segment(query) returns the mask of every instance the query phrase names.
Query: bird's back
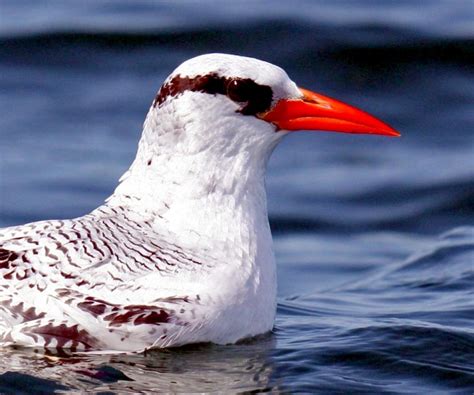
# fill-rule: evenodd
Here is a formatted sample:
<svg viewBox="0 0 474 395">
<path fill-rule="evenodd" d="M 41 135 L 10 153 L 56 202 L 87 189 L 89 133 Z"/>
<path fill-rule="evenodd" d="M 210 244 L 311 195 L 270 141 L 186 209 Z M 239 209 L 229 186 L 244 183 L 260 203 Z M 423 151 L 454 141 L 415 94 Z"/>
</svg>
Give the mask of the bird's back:
<svg viewBox="0 0 474 395">
<path fill-rule="evenodd" d="M 209 265 L 178 246 L 167 243 L 154 229 L 153 223 L 144 218 L 137 222 L 136 214 L 126 208 L 102 206 L 89 215 L 71 220 L 44 221 L 0 230 L 0 344 L 10 344 L 81 349 L 101 349 L 134 350 L 146 348 L 159 341 L 163 345 L 174 345 L 173 333 L 181 332 L 192 325 L 195 307 L 199 305 L 199 295 L 192 292 L 193 286 L 180 287 L 187 291 L 180 294 L 179 278 L 184 285 L 187 273 L 206 272 Z"/>
</svg>

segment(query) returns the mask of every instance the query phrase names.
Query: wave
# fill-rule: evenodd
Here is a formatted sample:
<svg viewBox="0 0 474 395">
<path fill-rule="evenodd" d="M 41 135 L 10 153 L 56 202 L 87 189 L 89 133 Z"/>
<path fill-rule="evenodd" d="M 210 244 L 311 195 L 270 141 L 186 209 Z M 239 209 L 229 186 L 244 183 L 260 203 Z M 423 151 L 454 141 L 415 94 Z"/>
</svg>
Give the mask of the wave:
<svg viewBox="0 0 474 395">
<path fill-rule="evenodd" d="M 222 51 L 242 53 L 259 51 L 264 55 L 271 54 L 275 57 L 287 58 L 288 54 L 284 48 L 291 48 L 293 61 L 304 62 L 314 59 L 315 55 L 323 52 L 326 59 L 334 61 L 349 60 L 353 64 L 365 64 L 370 60 L 376 59 L 380 64 L 411 62 L 471 63 L 474 52 L 474 40 L 470 37 L 431 37 L 419 32 L 397 27 L 378 25 L 353 25 L 343 28 L 325 25 L 317 26 L 297 21 L 267 20 L 256 23 L 244 23 L 233 25 L 171 30 L 121 31 L 86 30 L 40 31 L 16 34 L 3 34 L 0 38 L 0 59 L 28 52 L 31 56 L 36 51 L 52 50 L 61 52 L 70 47 L 100 47 L 106 49 L 142 49 L 151 47 L 174 48 L 196 52 L 213 48 L 217 51 Z M 276 45 L 280 50 L 276 53 L 269 43 Z"/>
<path fill-rule="evenodd" d="M 288 196 L 288 202 L 281 201 L 277 210 L 270 212 L 270 222 L 274 233 L 319 231 L 323 229 L 329 231 L 346 231 L 379 229 L 427 231 L 431 233 L 442 231 L 455 220 L 462 224 L 468 225 L 474 217 L 474 182 L 470 179 L 441 183 L 424 186 L 418 186 L 388 187 L 381 185 L 379 190 L 370 190 L 358 195 L 332 201 L 326 201 L 318 196 L 305 195 L 301 197 L 295 196 Z"/>
</svg>

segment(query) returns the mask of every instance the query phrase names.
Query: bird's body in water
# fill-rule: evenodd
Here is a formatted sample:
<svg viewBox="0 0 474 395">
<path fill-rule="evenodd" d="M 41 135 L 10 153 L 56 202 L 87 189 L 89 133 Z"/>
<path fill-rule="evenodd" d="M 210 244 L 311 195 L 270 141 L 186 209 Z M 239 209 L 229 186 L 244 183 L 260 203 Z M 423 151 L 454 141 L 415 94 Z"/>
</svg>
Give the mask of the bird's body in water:
<svg viewBox="0 0 474 395">
<path fill-rule="evenodd" d="M 337 101 L 297 87 L 282 69 L 259 60 L 231 55 L 211 54 L 187 60 L 169 76 L 159 91 L 147 115 L 136 158 L 111 197 L 101 206 L 89 214 L 76 219 L 43 221 L 0 230 L 0 346 L 12 345 L 78 350 L 138 351 L 153 347 L 168 347 L 200 342 L 226 344 L 271 331 L 276 309 L 276 269 L 267 214 L 264 179 L 267 161 L 276 144 L 290 131 L 303 129 L 398 135 L 393 129 L 369 115 Z"/>
</svg>

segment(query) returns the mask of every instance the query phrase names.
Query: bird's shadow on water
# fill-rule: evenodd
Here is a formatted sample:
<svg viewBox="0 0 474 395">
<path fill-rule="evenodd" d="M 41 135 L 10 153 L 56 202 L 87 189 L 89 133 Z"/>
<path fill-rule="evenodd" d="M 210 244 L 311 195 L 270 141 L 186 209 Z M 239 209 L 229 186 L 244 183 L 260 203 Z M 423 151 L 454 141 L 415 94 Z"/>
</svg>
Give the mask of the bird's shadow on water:
<svg viewBox="0 0 474 395">
<path fill-rule="evenodd" d="M 50 393 L 56 391 L 133 391 L 188 392 L 271 391 L 279 388 L 274 375 L 275 370 L 273 356 L 276 340 L 273 334 L 263 336 L 228 346 L 220 346 L 209 344 L 200 344 L 165 350 L 150 350 L 145 353 L 135 354 L 91 354 L 65 355 L 36 353 L 27 349 L 5 349 L 0 351 L 0 393 Z"/>
</svg>

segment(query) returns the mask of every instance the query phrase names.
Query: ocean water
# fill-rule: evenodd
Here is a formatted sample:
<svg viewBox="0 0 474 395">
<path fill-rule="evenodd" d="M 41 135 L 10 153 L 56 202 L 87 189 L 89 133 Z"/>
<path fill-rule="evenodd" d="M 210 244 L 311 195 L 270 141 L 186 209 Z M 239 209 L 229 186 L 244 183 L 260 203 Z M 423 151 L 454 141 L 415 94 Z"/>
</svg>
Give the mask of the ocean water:
<svg viewBox="0 0 474 395">
<path fill-rule="evenodd" d="M 98 392 L 275 392 L 404 394 L 409 393 L 474 393 L 474 6 L 470 0 L 378 1 L 369 0 L 228 2 L 200 1 L 21 1 L 0 1 L 0 227 L 44 219 L 75 217 L 89 212 L 109 196 L 134 157 L 144 116 L 163 79 L 183 60 L 206 52 L 227 52 L 261 58 L 282 66 L 299 85 L 361 107 L 393 125 L 403 134 L 399 139 L 326 133 L 296 133 L 287 137 L 272 155 L 267 177 L 269 208 L 279 274 L 278 310 L 274 333 L 231 346 L 199 345 L 135 355 L 43 355 L 24 350 L 0 350 L 0 393 Z"/>
</svg>

